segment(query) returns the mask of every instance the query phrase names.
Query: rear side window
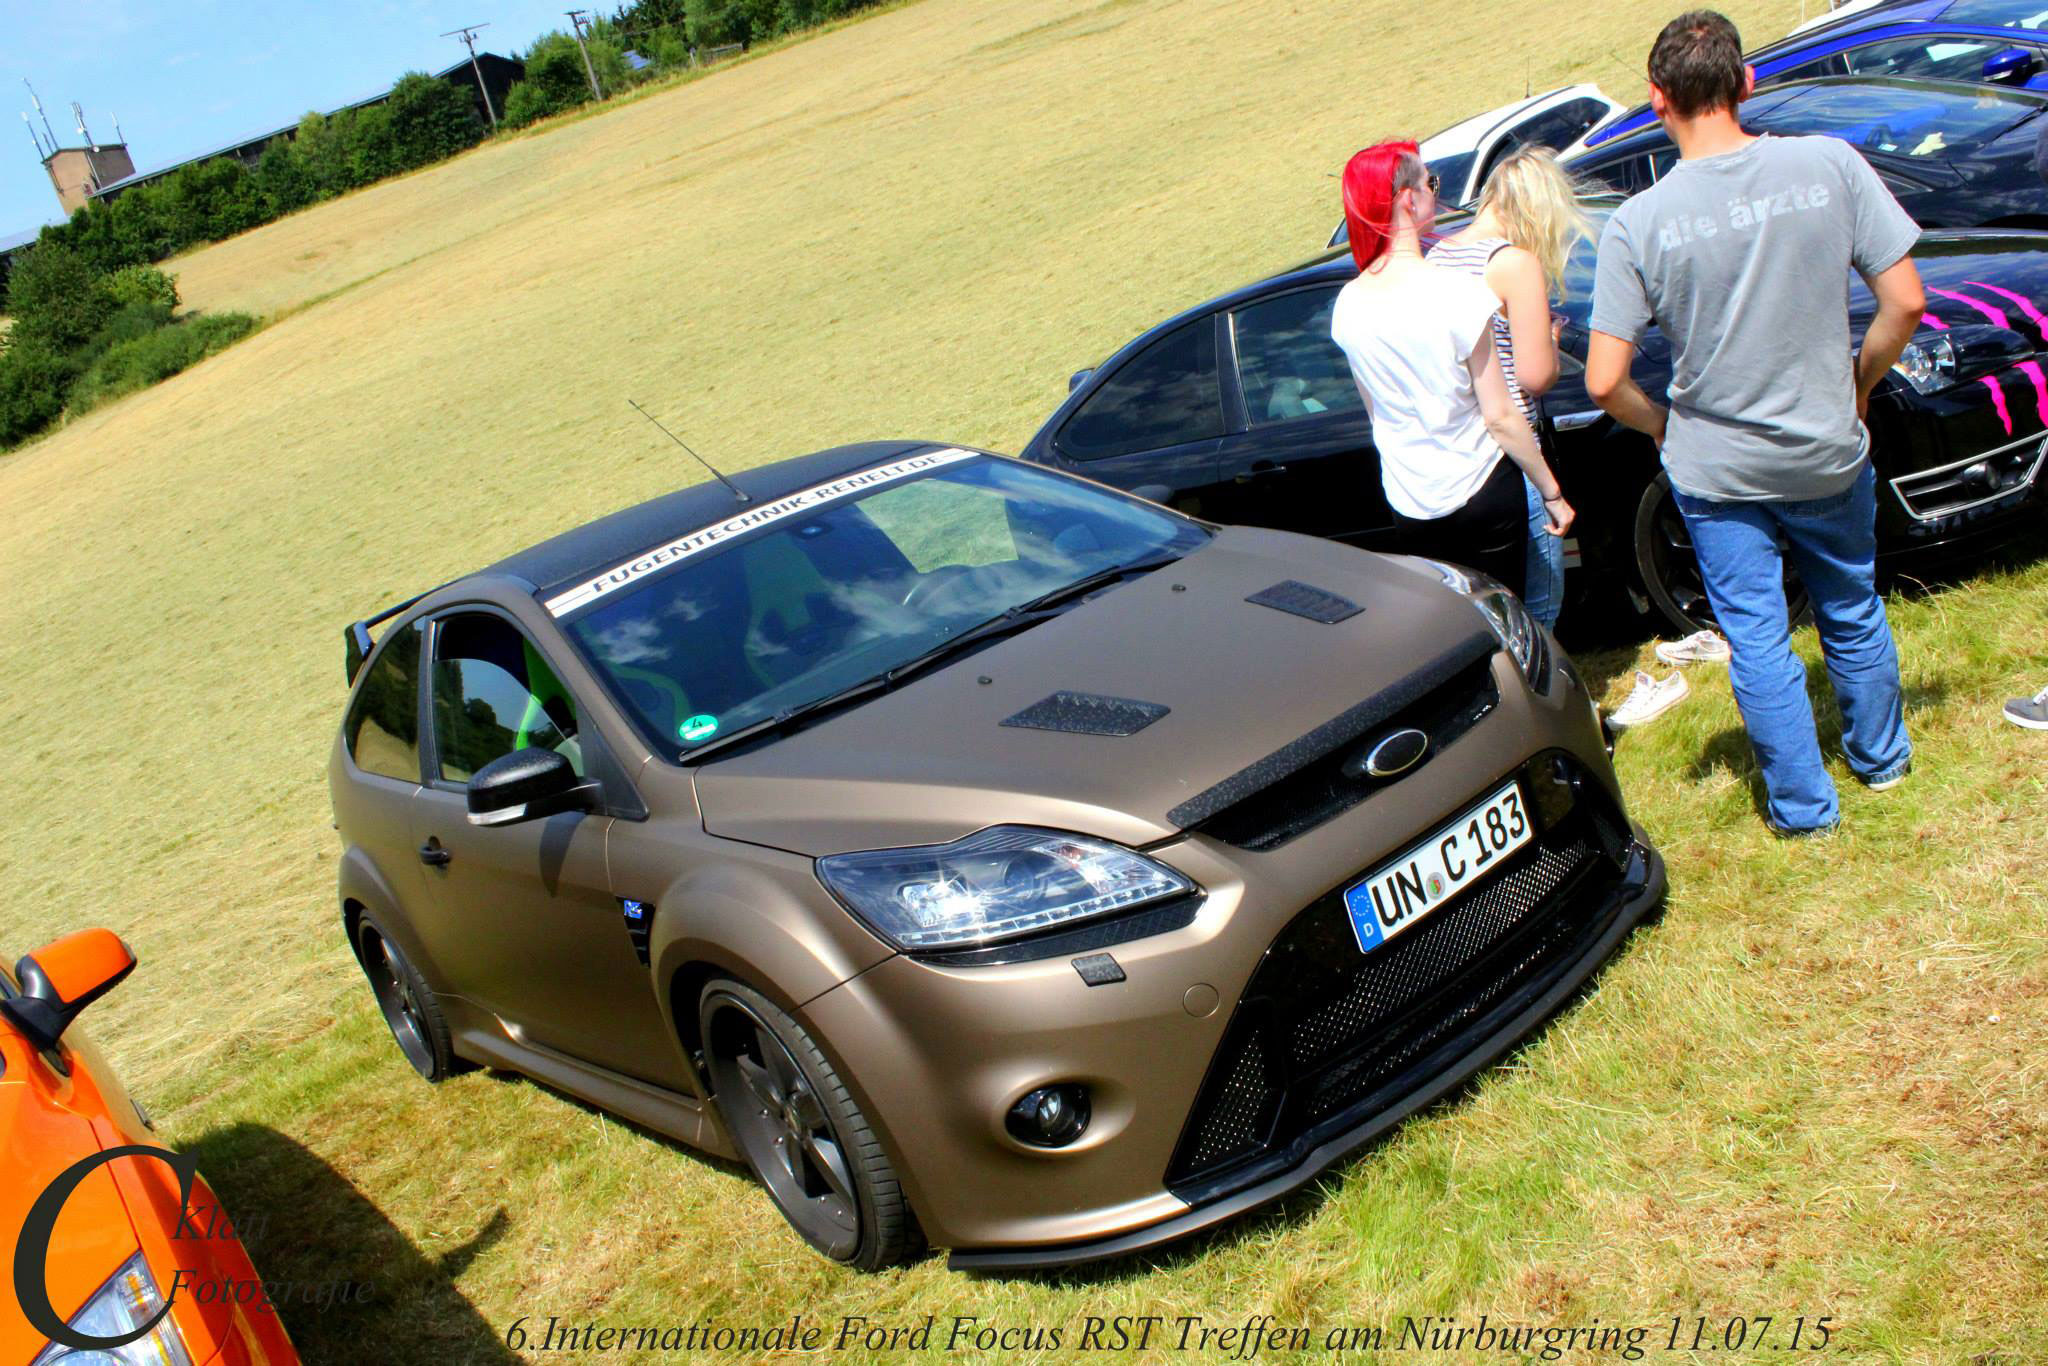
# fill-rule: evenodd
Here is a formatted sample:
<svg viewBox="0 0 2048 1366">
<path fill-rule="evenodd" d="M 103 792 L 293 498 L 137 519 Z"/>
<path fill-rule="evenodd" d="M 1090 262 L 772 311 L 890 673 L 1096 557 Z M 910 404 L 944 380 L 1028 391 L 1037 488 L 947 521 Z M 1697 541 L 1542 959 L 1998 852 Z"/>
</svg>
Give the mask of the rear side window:
<svg viewBox="0 0 2048 1366">
<path fill-rule="evenodd" d="M 396 627 L 370 664 L 345 721 L 344 734 L 347 748 L 356 765 L 365 772 L 416 783 L 420 780 L 420 754 L 417 704 L 420 632 L 416 624 Z"/>
<path fill-rule="evenodd" d="M 584 772 L 578 739 L 578 715 L 568 691 L 521 632 L 505 619 L 486 613 L 463 613 L 441 619 L 436 630 L 432 695 L 435 739 L 441 780 L 462 783 L 490 761 L 524 748 L 537 747 L 565 754 L 577 775 Z"/>
<path fill-rule="evenodd" d="M 1252 426 L 1262 426 L 1325 413 L 1362 411 L 1363 404 L 1343 353 L 1331 339 L 1330 328 L 1337 287 L 1290 292 L 1237 310 L 1233 317 L 1234 341 L 1248 414 Z"/>
<path fill-rule="evenodd" d="M 1212 317 L 1202 317 L 1160 338 L 1125 364 L 1098 388 L 1061 430 L 1058 440 L 1062 452 L 1077 460 L 1094 460 L 1220 437 L 1224 429 Z"/>
</svg>

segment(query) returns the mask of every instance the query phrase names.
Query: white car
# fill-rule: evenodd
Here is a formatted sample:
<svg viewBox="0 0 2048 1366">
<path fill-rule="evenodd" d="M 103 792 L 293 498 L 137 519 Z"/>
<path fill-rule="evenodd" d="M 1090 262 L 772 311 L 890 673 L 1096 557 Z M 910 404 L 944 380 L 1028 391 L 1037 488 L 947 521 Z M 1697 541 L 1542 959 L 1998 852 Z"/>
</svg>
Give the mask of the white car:
<svg viewBox="0 0 2048 1366">
<path fill-rule="evenodd" d="M 1499 161 L 1518 147 L 1534 144 L 1552 148 L 1563 158 L 1584 150 L 1586 137 L 1627 111 L 1627 107 L 1607 96 L 1594 85 L 1581 83 L 1526 98 L 1454 124 L 1419 143 L 1420 156 L 1440 180 L 1439 201 L 1446 208 L 1467 205 L 1477 199 L 1487 175 Z M 1328 245 L 1341 246 L 1347 238 L 1341 221 Z"/>
</svg>

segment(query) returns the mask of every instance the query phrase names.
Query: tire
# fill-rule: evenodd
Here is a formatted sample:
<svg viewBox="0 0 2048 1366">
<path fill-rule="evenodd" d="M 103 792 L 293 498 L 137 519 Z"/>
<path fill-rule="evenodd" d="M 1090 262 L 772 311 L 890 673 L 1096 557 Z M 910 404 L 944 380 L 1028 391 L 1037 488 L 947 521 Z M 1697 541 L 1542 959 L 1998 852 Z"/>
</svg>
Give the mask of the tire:
<svg viewBox="0 0 2048 1366">
<path fill-rule="evenodd" d="M 1668 474 L 1660 471 L 1641 492 L 1636 511 L 1633 544 L 1638 576 L 1647 596 L 1671 625 L 1681 634 L 1719 627 L 1708 599 L 1691 539 L 1671 492 Z M 1790 623 L 1796 627 L 1809 619 L 1812 602 L 1789 561 L 1784 568 L 1784 585 Z"/>
<path fill-rule="evenodd" d="M 435 994 L 396 943 L 388 938 L 374 920 L 365 915 L 358 929 L 358 955 L 387 1025 L 402 1055 L 428 1083 L 438 1083 L 466 1068 L 454 1055 L 450 1034 Z"/>
<path fill-rule="evenodd" d="M 759 992 L 728 978 L 708 982 L 699 1000 L 699 1017 L 715 1102 L 729 1134 L 791 1226 L 823 1255 L 842 1264 L 869 1272 L 907 1261 L 922 1253 L 925 1241 L 890 1162 L 852 1095 L 803 1027 Z"/>
</svg>

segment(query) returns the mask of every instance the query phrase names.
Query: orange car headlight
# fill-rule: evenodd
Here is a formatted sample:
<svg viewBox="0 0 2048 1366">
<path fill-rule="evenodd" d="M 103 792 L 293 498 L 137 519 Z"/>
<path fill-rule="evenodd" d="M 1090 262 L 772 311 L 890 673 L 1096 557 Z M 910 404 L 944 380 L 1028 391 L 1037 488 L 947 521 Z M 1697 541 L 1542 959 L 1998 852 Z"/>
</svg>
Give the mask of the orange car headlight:
<svg viewBox="0 0 2048 1366">
<path fill-rule="evenodd" d="M 166 1304 L 140 1252 L 111 1277 L 67 1323 L 82 1336 L 97 1339 L 122 1339 L 163 1312 Z M 191 1366 L 190 1354 L 171 1316 L 165 1312 L 150 1332 L 122 1346 L 84 1350 L 53 1343 L 34 1359 L 34 1366 L 159 1366 Z"/>
</svg>

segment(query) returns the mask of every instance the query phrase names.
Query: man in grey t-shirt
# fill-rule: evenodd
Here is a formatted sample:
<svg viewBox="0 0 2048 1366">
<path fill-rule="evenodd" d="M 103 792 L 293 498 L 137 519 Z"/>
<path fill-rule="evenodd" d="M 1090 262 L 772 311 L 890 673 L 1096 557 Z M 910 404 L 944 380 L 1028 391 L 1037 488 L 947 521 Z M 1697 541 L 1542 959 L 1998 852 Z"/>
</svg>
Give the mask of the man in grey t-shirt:
<svg viewBox="0 0 2048 1366">
<path fill-rule="evenodd" d="M 1823 832 L 1839 822 L 1838 798 L 1821 760 L 1803 669 L 1791 653 L 1779 547 L 1781 537 L 1813 601 L 1824 655 L 1844 720 L 1843 749 L 1852 772 L 1874 790 L 1896 785 L 1910 767 L 1895 648 L 1874 581 L 1875 491 L 1862 416 L 1870 394 L 1898 358 L 1920 320 L 1924 296 L 1909 253 L 1919 231 L 1859 155 L 1834 138 L 1757 138 L 1741 130 L 1735 111 L 1753 85 L 1735 27 L 1717 12 L 1693 10 L 1665 26 L 1649 56 L 1650 100 L 1681 155 L 1668 175 L 1615 211 L 1600 241 L 1586 380 L 1590 395 L 1610 414 L 1656 440 L 1695 548 L 1711 605 L 1733 649 L 1731 680 L 1769 792 L 1767 823 L 1783 835 Z M 1635 348 L 1653 321 L 1674 346 L 1668 410 L 1654 403 L 1628 375 Z M 1868 283 L 1879 305 L 1858 353 L 1852 352 L 1847 309 L 1851 269 Z"/>
</svg>

